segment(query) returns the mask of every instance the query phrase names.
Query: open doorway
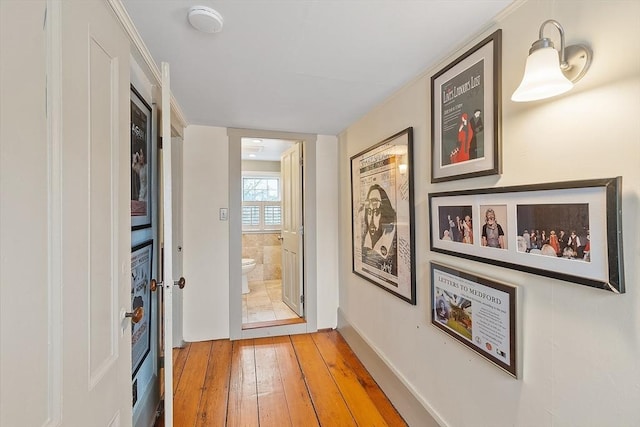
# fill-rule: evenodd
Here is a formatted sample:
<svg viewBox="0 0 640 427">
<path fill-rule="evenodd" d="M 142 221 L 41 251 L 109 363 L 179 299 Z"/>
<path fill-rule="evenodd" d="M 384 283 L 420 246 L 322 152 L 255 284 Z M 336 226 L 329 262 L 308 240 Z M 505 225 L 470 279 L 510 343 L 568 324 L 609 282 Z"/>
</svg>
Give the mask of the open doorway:
<svg viewBox="0 0 640 427">
<path fill-rule="evenodd" d="M 228 128 L 229 146 L 228 156 L 229 168 L 229 297 L 229 332 L 231 340 L 313 332 L 317 330 L 317 303 L 318 297 L 317 268 L 317 209 L 316 205 L 317 191 L 316 153 L 317 135 L 287 132 L 260 130 Z M 242 253 L 242 223 L 241 219 L 242 203 L 242 171 L 241 158 L 242 138 L 266 139 L 280 139 L 292 141 L 301 141 L 304 163 L 301 171 L 304 184 L 304 199 L 301 203 L 304 221 L 304 238 L 302 242 L 304 253 L 301 271 L 304 285 L 304 318 L 295 323 L 288 324 L 264 325 L 254 328 L 243 328 L 242 319 L 242 273 L 241 269 Z"/>
<path fill-rule="evenodd" d="M 242 219 L 242 328 L 247 329 L 304 322 L 304 311 L 301 297 L 303 286 L 302 267 L 303 263 L 302 238 L 302 180 L 301 141 L 263 138 L 241 138 L 242 176 Z"/>
</svg>

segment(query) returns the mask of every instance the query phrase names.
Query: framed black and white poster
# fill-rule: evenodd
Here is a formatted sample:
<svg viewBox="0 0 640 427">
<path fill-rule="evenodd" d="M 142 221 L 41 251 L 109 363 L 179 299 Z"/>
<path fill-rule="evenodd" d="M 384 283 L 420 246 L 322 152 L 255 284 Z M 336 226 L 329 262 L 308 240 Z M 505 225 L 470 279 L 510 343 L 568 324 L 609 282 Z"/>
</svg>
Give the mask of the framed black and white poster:
<svg viewBox="0 0 640 427">
<path fill-rule="evenodd" d="M 414 246 L 412 140 L 413 136 L 413 128 L 408 128 L 351 157 L 353 272 L 387 291 L 412 304 L 416 305 L 415 288 L 415 269 Z"/>
<path fill-rule="evenodd" d="M 513 376 L 517 378 L 518 374 L 517 360 L 516 329 L 517 292 L 515 287 L 451 267 L 431 262 L 431 323 L 463 344 Z"/>
<path fill-rule="evenodd" d="M 133 86 L 131 86 L 131 141 L 130 145 L 131 153 L 131 219 L 132 229 L 151 227 L 152 223 L 151 198 L 152 161 L 151 156 L 152 152 L 151 137 L 152 109 Z"/>
<path fill-rule="evenodd" d="M 139 245 L 133 247 L 131 255 L 131 290 L 132 312 L 141 307 L 144 313 L 142 319 L 136 323 L 131 322 L 132 334 L 132 377 L 134 377 L 150 351 L 151 341 L 151 292 L 150 282 L 152 275 L 153 241 L 149 240 Z"/>
<path fill-rule="evenodd" d="M 622 244 L 621 203 L 621 177 L 600 179 L 456 191 L 429 194 L 430 228 L 431 250 L 443 253 L 620 293 L 625 293 Z"/>
<path fill-rule="evenodd" d="M 431 183 L 488 175 L 499 174 L 501 169 L 500 137 L 501 123 L 501 30 L 497 30 L 436 74 L 431 79 L 431 122 L 432 136 L 431 140 L 432 166 Z"/>
</svg>

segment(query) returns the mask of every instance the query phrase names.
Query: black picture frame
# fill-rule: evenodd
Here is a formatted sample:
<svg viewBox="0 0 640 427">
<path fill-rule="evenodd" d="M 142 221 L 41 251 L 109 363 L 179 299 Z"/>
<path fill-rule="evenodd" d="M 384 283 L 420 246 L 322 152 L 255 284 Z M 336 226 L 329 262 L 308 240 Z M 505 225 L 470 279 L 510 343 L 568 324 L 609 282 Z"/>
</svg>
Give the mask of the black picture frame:
<svg viewBox="0 0 640 427">
<path fill-rule="evenodd" d="M 501 173 L 501 67 L 502 33 L 499 29 L 484 39 L 444 68 L 431 77 L 431 182 L 434 183 Z"/>
<path fill-rule="evenodd" d="M 132 304 L 131 311 L 135 311 L 138 307 L 142 307 L 144 311 L 142 319 L 137 323 L 131 323 L 132 378 L 134 378 L 150 351 L 151 345 L 151 294 L 152 292 L 150 284 L 153 272 L 153 240 L 149 240 L 133 247 L 131 254 L 131 298 Z"/>
<path fill-rule="evenodd" d="M 352 265 L 354 273 L 411 304 L 416 305 L 413 188 L 413 128 L 409 127 L 351 157 L 352 221 Z"/>
<path fill-rule="evenodd" d="M 514 377 L 518 379 L 517 312 L 517 287 L 438 263 L 430 262 L 431 290 L 431 324 L 444 332 Z"/>
<path fill-rule="evenodd" d="M 619 293 L 625 293 L 623 258 L 621 199 L 622 177 L 444 192 L 429 194 L 430 246 L 432 251 L 438 252 Z M 467 222 L 471 224 L 472 238 L 464 241 L 465 229 L 469 229 Z M 457 227 L 458 217 L 462 217 L 462 225 Z M 568 236 L 561 240 L 561 229 Z M 489 228 L 479 225 L 483 220 Z"/>
<path fill-rule="evenodd" d="M 152 178 L 153 174 L 152 143 L 152 109 L 132 84 L 131 86 L 131 99 L 130 104 L 131 112 L 131 139 L 130 143 L 131 179 L 131 222 L 132 230 L 152 227 Z"/>
</svg>

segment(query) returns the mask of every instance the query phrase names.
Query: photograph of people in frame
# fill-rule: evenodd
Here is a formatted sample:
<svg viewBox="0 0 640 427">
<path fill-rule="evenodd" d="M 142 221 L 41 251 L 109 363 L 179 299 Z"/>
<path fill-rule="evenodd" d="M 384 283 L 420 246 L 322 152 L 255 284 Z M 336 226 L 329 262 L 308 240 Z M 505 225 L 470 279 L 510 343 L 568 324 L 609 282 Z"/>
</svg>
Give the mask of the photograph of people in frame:
<svg viewBox="0 0 640 427">
<path fill-rule="evenodd" d="M 473 229 L 473 225 L 472 208 L 469 204 L 464 206 L 439 206 L 439 239 L 468 244 L 474 244 Z"/>
<path fill-rule="evenodd" d="M 481 245 L 485 247 L 504 249 L 508 249 L 507 231 L 507 210 L 506 205 L 480 205 L 480 211 L 484 221 L 481 231 Z"/>
<path fill-rule="evenodd" d="M 518 240 L 522 242 L 518 247 L 518 251 L 536 255 L 541 255 L 590 262 L 589 205 L 585 203 L 572 204 L 548 204 L 516 205 L 517 217 Z"/>
</svg>

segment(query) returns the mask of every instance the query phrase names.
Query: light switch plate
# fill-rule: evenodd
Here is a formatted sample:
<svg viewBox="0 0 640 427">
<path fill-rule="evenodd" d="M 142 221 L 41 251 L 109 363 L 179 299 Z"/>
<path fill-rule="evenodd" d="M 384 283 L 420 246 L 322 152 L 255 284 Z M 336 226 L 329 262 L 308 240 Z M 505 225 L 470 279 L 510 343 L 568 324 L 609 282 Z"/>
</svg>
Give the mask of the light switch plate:
<svg viewBox="0 0 640 427">
<path fill-rule="evenodd" d="M 228 208 L 220 208 L 219 213 L 219 219 L 222 221 L 227 221 L 228 219 Z"/>
</svg>

